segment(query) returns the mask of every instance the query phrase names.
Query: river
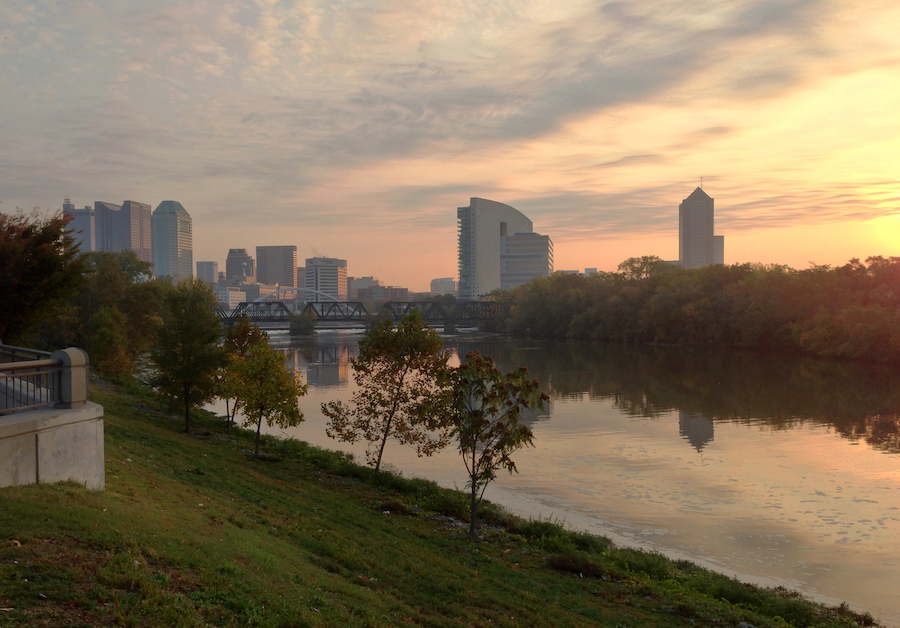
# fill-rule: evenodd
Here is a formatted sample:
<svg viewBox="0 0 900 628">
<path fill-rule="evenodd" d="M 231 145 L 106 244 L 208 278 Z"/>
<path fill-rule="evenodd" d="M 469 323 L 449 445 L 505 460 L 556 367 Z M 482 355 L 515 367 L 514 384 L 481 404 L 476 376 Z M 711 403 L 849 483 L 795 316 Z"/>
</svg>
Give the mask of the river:
<svg viewBox="0 0 900 628">
<path fill-rule="evenodd" d="M 551 399 L 549 409 L 531 419 L 535 445 L 514 455 L 519 474 L 503 474 L 488 488 L 487 497 L 521 516 L 557 519 L 569 527 L 609 536 L 619 545 L 638 546 L 697 563 L 742 580 L 768 586 L 784 585 L 827 603 L 846 602 L 892 626 L 900 626 L 900 598 L 895 591 L 900 578 L 900 371 L 894 368 L 776 355 L 701 352 L 672 348 L 632 348 L 604 345 L 445 337 L 456 361 L 473 348 L 492 357 L 503 371 L 525 365 Z M 351 361 L 361 335 L 345 332 L 324 332 L 294 345 L 286 335 L 271 334 L 271 343 L 285 349 L 291 362 L 309 385 L 309 394 L 300 401 L 306 420 L 297 428 L 270 432 L 353 453 L 362 461 L 365 446 L 351 446 L 328 438 L 319 405 L 327 400 L 348 400 L 354 389 Z M 417 458 L 413 450 L 389 442 L 384 460 L 408 477 L 427 477 L 445 486 L 464 488 L 466 475 L 461 461 L 452 447 L 430 458 Z"/>
</svg>

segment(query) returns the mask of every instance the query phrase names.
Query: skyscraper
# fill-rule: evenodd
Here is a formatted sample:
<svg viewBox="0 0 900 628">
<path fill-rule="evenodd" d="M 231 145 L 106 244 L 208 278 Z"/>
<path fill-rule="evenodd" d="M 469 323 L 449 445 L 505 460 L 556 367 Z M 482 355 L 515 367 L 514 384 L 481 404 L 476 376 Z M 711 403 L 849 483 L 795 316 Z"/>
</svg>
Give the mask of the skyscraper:
<svg viewBox="0 0 900 628">
<path fill-rule="evenodd" d="M 192 240 L 192 218 L 179 202 L 168 200 L 162 202 L 153 212 L 151 220 L 153 272 L 154 276 L 171 276 L 176 279 L 193 277 Z"/>
<path fill-rule="evenodd" d="M 549 277 L 553 272 L 553 245 L 549 236 L 533 233 L 517 233 L 513 235 L 501 237 L 501 289 L 508 290 L 531 281 L 534 277 Z"/>
<path fill-rule="evenodd" d="M 81 252 L 98 251 L 114 252 L 132 250 L 141 261 L 152 262 L 151 207 L 147 204 L 127 200 L 121 205 L 96 200 L 93 208 L 87 206 L 83 209 L 77 209 L 67 197 L 63 205 L 63 212 L 74 217 L 69 227 L 74 231 L 73 236 L 81 245 Z"/>
<path fill-rule="evenodd" d="M 120 225 L 113 250 L 117 251 L 124 250 L 133 250 L 141 261 L 152 262 L 152 210 L 149 204 L 142 203 L 126 200 L 121 207 L 120 214 Z"/>
<path fill-rule="evenodd" d="M 256 246 L 257 279 L 261 284 L 277 285 L 281 288 L 290 287 L 297 287 L 297 247 L 292 245 L 282 246 Z"/>
<path fill-rule="evenodd" d="M 218 280 L 218 263 L 215 261 L 196 261 L 196 277 L 212 285 L 216 284 Z"/>
<path fill-rule="evenodd" d="M 698 186 L 692 194 L 682 201 L 679 207 L 679 260 L 681 265 L 686 268 L 696 268 L 717 263 L 724 263 L 724 236 L 714 236 L 714 200 Z"/>
<path fill-rule="evenodd" d="M 229 249 L 226 261 L 226 270 L 225 272 L 226 280 L 229 285 L 234 285 L 242 283 L 253 283 L 256 279 L 256 272 L 254 259 L 249 254 L 246 249 Z"/>
<path fill-rule="evenodd" d="M 68 226 L 72 233 L 72 237 L 76 243 L 80 245 L 80 252 L 85 253 L 97 250 L 95 209 L 89 205 L 82 208 L 76 208 L 71 202 L 69 198 L 65 198 L 63 205 L 63 212 L 67 215 L 71 215 L 72 219 Z"/>
<path fill-rule="evenodd" d="M 305 276 L 307 289 L 325 293 L 340 301 L 346 301 L 348 296 L 347 271 L 347 265 L 346 260 L 334 258 L 320 257 L 306 258 Z M 307 301 L 320 300 L 319 296 L 307 295 Z"/>
<path fill-rule="evenodd" d="M 457 212 L 458 226 L 458 266 L 459 270 L 458 297 L 460 301 L 472 301 L 479 300 L 493 290 L 501 287 L 501 238 L 510 235 L 530 233 L 534 230 L 531 220 L 513 207 L 494 201 L 472 197 L 468 207 L 460 207 Z"/>
</svg>

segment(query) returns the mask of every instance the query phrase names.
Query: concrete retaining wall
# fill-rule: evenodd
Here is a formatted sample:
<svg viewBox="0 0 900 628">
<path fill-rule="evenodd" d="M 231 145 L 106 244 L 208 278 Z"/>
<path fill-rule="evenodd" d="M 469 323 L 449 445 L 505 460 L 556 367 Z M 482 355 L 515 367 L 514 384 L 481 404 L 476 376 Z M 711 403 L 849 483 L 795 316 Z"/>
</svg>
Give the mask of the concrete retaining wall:
<svg viewBox="0 0 900 628">
<path fill-rule="evenodd" d="M 0 417 L 0 486 L 7 486 L 71 480 L 84 484 L 88 489 L 103 490 L 105 486 L 103 407 L 87 401 L 75 408 L 67 409 L 49 408 L 17 413 Z"/>
</svg>

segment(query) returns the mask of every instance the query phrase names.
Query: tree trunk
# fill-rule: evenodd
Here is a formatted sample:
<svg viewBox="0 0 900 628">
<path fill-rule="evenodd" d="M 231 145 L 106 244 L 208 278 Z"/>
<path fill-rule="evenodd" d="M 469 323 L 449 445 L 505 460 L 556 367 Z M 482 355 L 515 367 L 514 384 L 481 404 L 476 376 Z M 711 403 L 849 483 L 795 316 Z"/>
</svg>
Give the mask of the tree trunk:
<svg viewBox="0 0 900 628">
<path fill-rule="evenodd" d="M 190 412 L 189 389 L 189 385 L 185 384 L 184 387 L 184 393 L 185 415 L 185 420 L 186 424 L 185 433 L 190 433 Z"/>
<path fill-rule="evenodd" d="M 259 449 L 260 435 L 262 420 L 261 415 L 259 419 L 256 435 L 255 446 L 255 457 L 259 457 Z"/>
<path fill-rule="evenodd" d="M 476 524 L 477 502 L 476 498 L 477 488 L 472 480 L 470 511 L 470 520 L 469 535 L 474 537 L 476 529 Z"/>
</svg>

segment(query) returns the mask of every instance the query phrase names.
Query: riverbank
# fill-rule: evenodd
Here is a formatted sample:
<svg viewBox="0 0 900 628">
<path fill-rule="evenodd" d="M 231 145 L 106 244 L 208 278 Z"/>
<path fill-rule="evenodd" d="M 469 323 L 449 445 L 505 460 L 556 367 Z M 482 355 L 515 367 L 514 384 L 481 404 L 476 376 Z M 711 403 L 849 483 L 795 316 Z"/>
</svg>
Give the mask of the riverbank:
<svg viewBox="0 0 900 628">
<path fill-rule="evenodd" d="M 265 438 L 266 457 L 253 459 L 250 433 L 226 429 L 221 420 L 204 413 L 197 417 L 193 436 L 181 434 L 183 419 L 159 406 L 144 390 L 125 391 L 100 382 L 91 394 L 106 410 L 107 491 L 98 494 L 70 484 L 0 489 L 0 626 L 207 626 L 383 626 L 404 624 L 430 626 L 585 626 L 589 625 L 702 626 L 824 626 L 873 625 L 869 617 L 812 604 L 788 592 L 751 587 L 684 562 L 672 562 L 652 553 L 614 548 L 603 538 L 566 531 L 555 523 L 518 520 L 492 505 L 484 514 L 486 526 L 477 540 L 464 534 L 465 496 L 423 480 L 408 480 L 355 465 L 345 457 L 298 442 Z"/>
</svg>

